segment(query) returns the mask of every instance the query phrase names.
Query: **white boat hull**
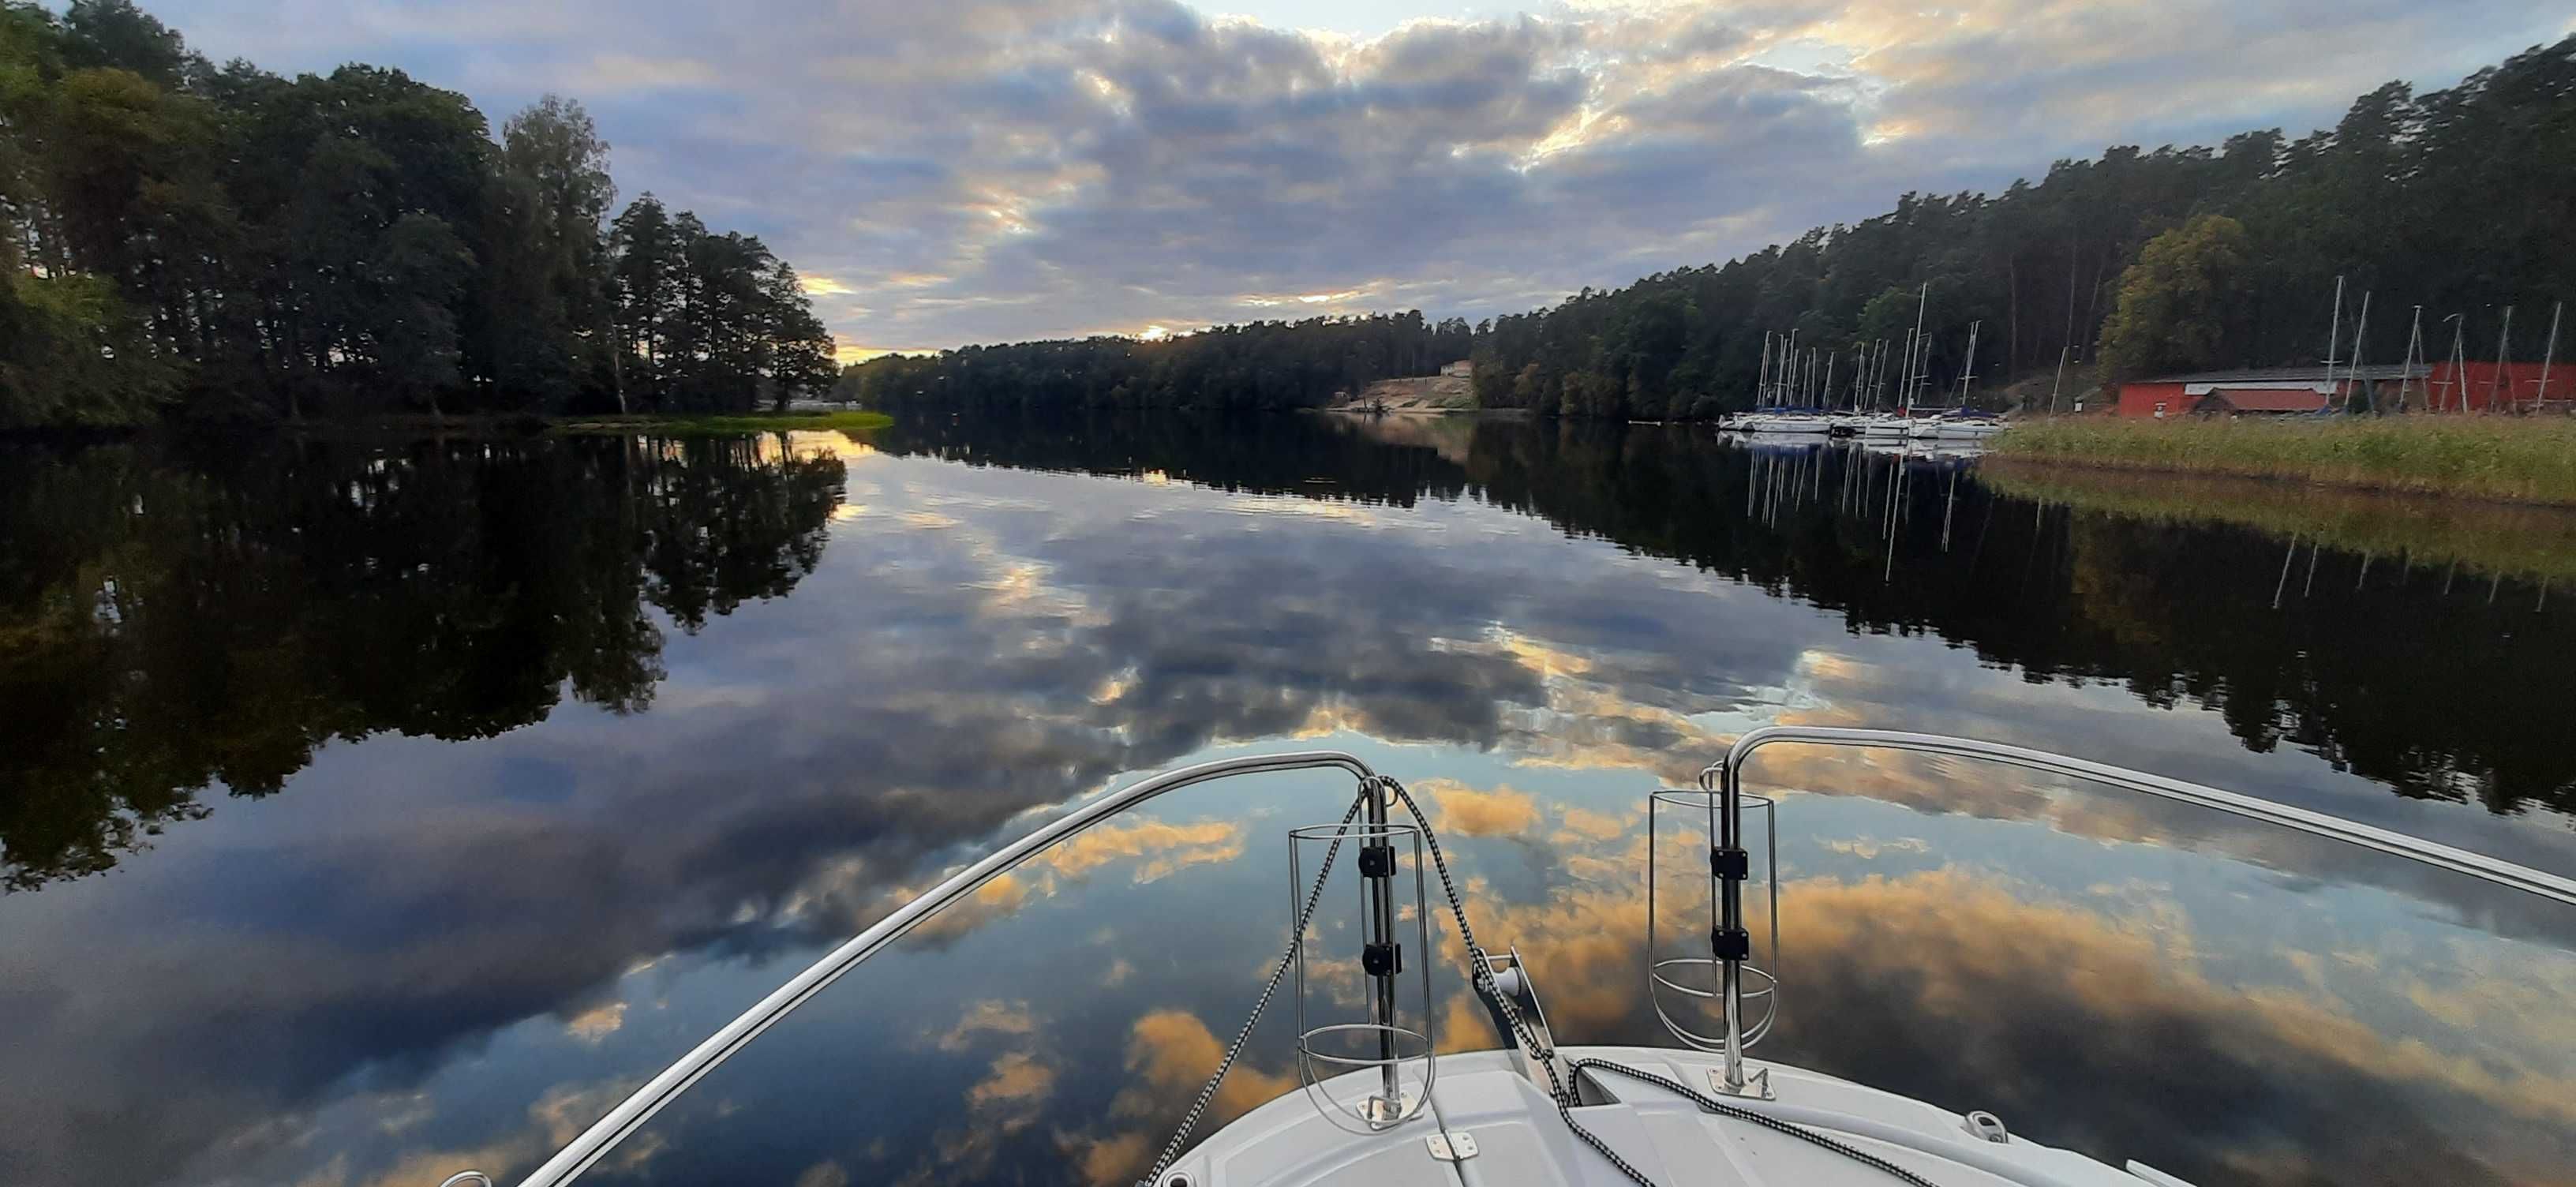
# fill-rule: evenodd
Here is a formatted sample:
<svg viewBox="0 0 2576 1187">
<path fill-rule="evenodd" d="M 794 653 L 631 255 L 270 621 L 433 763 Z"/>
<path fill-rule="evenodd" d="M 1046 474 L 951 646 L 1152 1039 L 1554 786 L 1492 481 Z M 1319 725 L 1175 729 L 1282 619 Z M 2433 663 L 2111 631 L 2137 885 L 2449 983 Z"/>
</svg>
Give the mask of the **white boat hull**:
<svg viewBox="0 0 2576 1187">
<path fill-rule="evenodd" d="M 1812 416 L 1757 416 L 1744 419 L 1739 425 L 1749 432 L 1766 434 L 1823 435 L 1831 431 L 1832 423 L 1828 418 Z"/>
<path fill-rule="evenodd" d="M 1908 434 L 1912 439 L 1957 440 L 1980 440 L 1999 434 L 2004 429 L 2001 424 L 1990 422 L 1947 422 L 1923 421 L 1916 424 Z"/>
<path fill-rule="evenodd" d="M 1543 1088 L 1518 1071 L 1517 1055 L 1503 1050 L 1441 1055 L 1427 1108 L 1414 1119 L 1373 1135 L 1337 1129 L 1300 1091 L 1282 1095 L 1221 1129 L 1181 1158 L 1153 1187 L 1437 1187 L 1634 1187 L 1631 1180 L 1568 1130 Z M 1829 1076 L 1754 1060 L 1748 1067 L 1767 1070 L 1776 1100 L 1718 1097 L 1726 1102 L 1822 1133 L 1948 1187 L 2140 1187 L 2141 1179 L 2093 1159 L 2016 1136 L 1992 1142 L 1969 1131 L 1962 1114 Z M 1744 1120 L 1709 1114 L 1687 1099 L 1645 1082 L 1601 1074 L 1595 1081 L 1613 1100 L 1574 1108 L 1574 1118 L 1659 1187 L 1897 1187 L 1897 1180 L 1865 1163 Z M 1591 1057 L 1653 1073 L 1709 1094 L 1722 1065 L 1718 1056 L 1682 1050 L 1624 1047 L 1565 1047 L 1559 1052 L 1568 1062 Z M 1430 1139 L 1440 1137 L 1457 1153 L 1459 1134 L 1477 1151 L 1460 1162 L 1440 1158 Z"/>
</svg>

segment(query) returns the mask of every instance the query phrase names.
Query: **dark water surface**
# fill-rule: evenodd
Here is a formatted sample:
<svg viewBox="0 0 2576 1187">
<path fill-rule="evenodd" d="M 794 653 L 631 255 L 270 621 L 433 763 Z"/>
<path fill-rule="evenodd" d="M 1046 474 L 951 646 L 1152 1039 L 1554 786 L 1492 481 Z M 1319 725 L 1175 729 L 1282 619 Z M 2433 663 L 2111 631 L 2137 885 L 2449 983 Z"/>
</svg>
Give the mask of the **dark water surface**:
<svg viewBox="0 0 2576 1187">
<path fill-rule="evenodd" d="M 1641 988 L 1646 795 L 1687 780 L 1742 729 L 1779 720 L 1927 729 L 2048 747 L 2261 795 L 2576 873 L 2576 610 L 2532 573 L 2006 497 L 1961 459 L 1745 448 L 1700 431 L 1461 420 L 1173 419 L 903 425 L 875 437 L 264 442 L 0 450 L 0 1183 L 420 1184 L 465 1167 L 523 1173 L 618 1097 L 823 950 L 978 853 L 1135 774 L 1216 755 L 1292 747 L 1348 748 L 1425 793 L 1472 897 L 1479 939 L 1526 953 L 1564 1040 L 1660 1042 Z M 2216 1183 L 2576 1182 L 2576 920 L 2463 879 L 2195 813 L 1962 764 L 1778 749 L 1761 760 L 1780 802 L 1782 1023 L 1758 1052 L 2008 1121 L 2015 1133 Z M 705 1081 L 593 1174 L 620 1183 L 1123 1182 L 1163 1140 L 1286 939 L 1287 829 L 1338 818 L 1348 791 L 1334 779 L 1281 777 L 1181 792 L 1021 869 L 850 976 Z M 1294 1084 L 1290 1026 L 1266 1022 L 1216 1110 L 1228 1117 Z M 1450 1049 L 1492 1046 L 1441 928 L 1432 1024 Z M 1351 979 L 1325 973 L 1316 1006 L 1346 1010 Z"/>
</svg>

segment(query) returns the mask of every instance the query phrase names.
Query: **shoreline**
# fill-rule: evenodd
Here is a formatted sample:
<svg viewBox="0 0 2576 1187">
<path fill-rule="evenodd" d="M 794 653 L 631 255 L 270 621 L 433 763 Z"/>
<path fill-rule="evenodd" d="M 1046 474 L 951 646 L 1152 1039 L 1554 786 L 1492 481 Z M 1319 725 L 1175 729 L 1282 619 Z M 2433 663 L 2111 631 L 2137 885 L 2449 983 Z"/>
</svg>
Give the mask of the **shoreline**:
<svg viewBox="0 0 2576 1187">
<path fill-rule="evenodd" d="M 2576 507 L 2382 491 L 2245 476 L 2159 472 L 2131 468 L 2082 466 L 1991 456 L 1981 462 L 1978 479 L 2000 494 L 2092 512 L 2154 521 L 2232 526 L 2280 537 L 2301 538 L 2350 553 L 2406 556 L 2433 562 L 2458 564 L 2484 574 L 2576 581 Z"/>
<path fill-rule="evenodd" d="M 2018 423 L 1990 442 L 1991 462 L 2125 473 L 2227 478 L 2289 486 L 2468 501 L 2481 504 L 2556 507 L 2576 506 L 2576 419 L 2391 417 L 2310 422 L 2151 422 L 2064 418 Z"/>
</svg>

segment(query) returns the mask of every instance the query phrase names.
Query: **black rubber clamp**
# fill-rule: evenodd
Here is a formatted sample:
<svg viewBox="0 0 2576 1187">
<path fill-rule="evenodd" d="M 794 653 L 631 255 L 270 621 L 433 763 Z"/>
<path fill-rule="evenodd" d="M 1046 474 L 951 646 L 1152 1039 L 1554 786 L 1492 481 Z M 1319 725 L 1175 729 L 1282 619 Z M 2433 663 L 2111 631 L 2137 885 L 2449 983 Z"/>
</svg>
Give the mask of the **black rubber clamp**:
<svg viewBox="0 0 2576 1187">
<path fill-rule="evenodd" d="M 1395 873 L 1395 848 L 1391 845 L 1369 845 L 1361 848 L 1358 857 L 1358 869 L 1362 876 L 1372 878 L 1391 878 Z"/>
<path fill-rule="evenodd" d="M 1402 972 L 1401 945 L 1392 943 L 1364 944 L 1362 955 L 1362 963 L 1365 974 L 1372 976 L 1387 976 Z"/>
<path fill-rule="evenodd" d="M 1711 861 L 1716 877 L 1734 881 L 1744 881 L 1748 879 L 1750 870 L 1748 852 L 1741 848 L 1712 848 Z"/>
<path fill-rule="evenodd" d="M 1748 959 L 1750 954 L 1749 932 L 1741 928 L 1721 928 L 1712 929 L 1711 942 L 1714 956 L 1719 960 L 1740 961 Z"/>
</svg>

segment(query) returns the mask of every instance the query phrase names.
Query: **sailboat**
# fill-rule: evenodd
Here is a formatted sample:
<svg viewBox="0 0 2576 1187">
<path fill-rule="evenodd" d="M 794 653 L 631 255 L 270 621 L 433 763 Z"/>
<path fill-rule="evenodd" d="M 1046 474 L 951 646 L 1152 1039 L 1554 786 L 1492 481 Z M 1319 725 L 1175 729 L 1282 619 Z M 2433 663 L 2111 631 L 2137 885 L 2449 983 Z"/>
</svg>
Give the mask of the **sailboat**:
<svg viewBox="0 0 2576 1187">
<path fill-rule="evenodd" d="M 1825 435 L 1831 431 L 1832 419 L 1822 411 L 1804 406 L 1790 406 L 1790 399 L 1803 395 L 1802 387 L 1812 379 L 1812 358 L 1804 368 L 1799 367 L 1795 350 L 1796 331 L 1782 337 L 1766 333 L 1763 382 L 1757 386 L 1757 410 L 1731 418 L 1726 427 L 1757 434 L 1798 435 Z M 1776 363 L 1772 346 L 1775 339 L 1780 343 Z"/>
<path fill-rule="evenodd" d="M 1928 308 L 1928 281 L 1918 289 L 1918 321 L 1908 335 L 1900 382 L 1901 399 L 1899 413 L 1876 411 L 1850 425 L 1851 434 L 1867 440 L 1894 441 L 1905 439 L 1910 433 L 1912 422 L 1910 407 L 1915 375 L 1921 360 L 1920 349 L 1924 340 L 1923 324 Z M 1883 380 L 1873 394 L 1872 407 L 1877 408 L 1884 393 Z M 1885 360 L 1883 349 L 1879 370 L 1883 372 Z"/>
<path fill-rule="evenodd" d="M 1960 376 L 1959 406 L 1914 420 L 1908 427 L 1907 434 L 1911 440 L 1980 440 L 2002 433 L 2004 426 L 1998 418 L 1966 409 L 1966 399 L 1973 376 L 1980 322 L 1972 322 L 1965 365 Z"/>
</svg>

